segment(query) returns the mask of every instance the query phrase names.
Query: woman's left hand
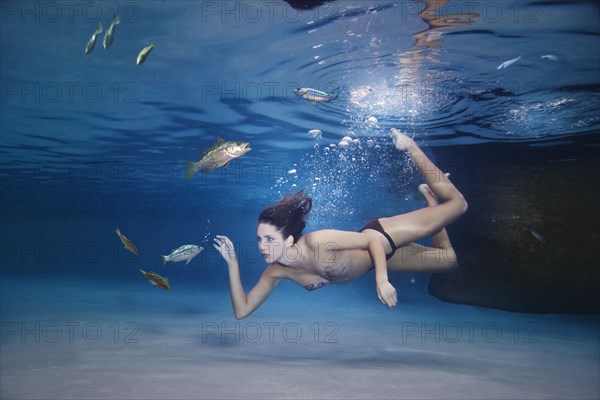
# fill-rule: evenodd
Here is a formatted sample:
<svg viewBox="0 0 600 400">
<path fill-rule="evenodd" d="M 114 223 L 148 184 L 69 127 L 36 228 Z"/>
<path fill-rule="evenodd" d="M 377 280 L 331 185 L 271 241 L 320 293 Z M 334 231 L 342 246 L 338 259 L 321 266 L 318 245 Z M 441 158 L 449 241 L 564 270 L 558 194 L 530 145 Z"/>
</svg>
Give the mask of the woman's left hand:
<svg viewBox="0 0 600 400">
<path fill-rule="evenodd" d="M 386 305 L 390 308 L 397 304 L 397 296 L 396 289 L 387 281 L 377 284 L 377 293 L 379 298 L 382 303 Z"/>
</svg>

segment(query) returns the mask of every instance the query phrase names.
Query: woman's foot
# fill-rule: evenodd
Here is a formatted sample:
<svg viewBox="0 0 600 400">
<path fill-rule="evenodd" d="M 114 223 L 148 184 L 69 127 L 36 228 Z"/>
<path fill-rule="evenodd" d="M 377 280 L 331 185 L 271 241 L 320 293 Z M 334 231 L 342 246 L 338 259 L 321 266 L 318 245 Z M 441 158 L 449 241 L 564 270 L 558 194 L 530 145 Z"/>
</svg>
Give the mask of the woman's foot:
<svg viewBox="0 0 600 400">
<path fill-rule="evenodd" d="M 418 189 L 421 194 L 422 194 L 426 201 L 428 206 L 433 206 L 438 205 L 438 199 L 437 197 L 426 183 L 425 183 L 418 185 Z M 444 173 L 445 177 L 448 178 L 450 175 L 450 173 Z"/>
<path fill-rule="evenodd" d="M 407 150 L 411 147 L 417 147 L 417 146 L 413 139 L 402 133 L 396 129 L 392 127 L 391 132 L 392 140 L 395 146 L 398 150 L 403 151 Z"/>
<path fill-rule="evenodd" d="M 433 206 L 438 205 L 438 203 L 437 196 L 434 194 L 426 183 L 422 183 L 418 187 L 419 192 L 423 195 L 428 206 Z"/>
</svg>

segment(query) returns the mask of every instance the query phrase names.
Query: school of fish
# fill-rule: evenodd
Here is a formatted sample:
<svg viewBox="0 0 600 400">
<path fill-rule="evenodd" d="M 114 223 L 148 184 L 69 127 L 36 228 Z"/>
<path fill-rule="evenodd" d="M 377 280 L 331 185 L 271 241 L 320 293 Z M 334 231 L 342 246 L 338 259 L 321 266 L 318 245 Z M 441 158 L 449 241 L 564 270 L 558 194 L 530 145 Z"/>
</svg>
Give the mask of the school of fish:
<svg viewBox="0 0 600 400">
<path fill-rule="evenodd" d="M 102 44 L 105 50 L 111 47 L 114 42 L 116 34 L 116 26 L 120 24 L 121 22 L 119 15 L 115 13 L 111 22 L 104 36 Z M 95 47 L 98 36 L 102 33 L 103 29 L 102 23 L 98 21 L 97 29 L 93 33 L 91 37 L 88 41 L 85 48 L 85 54 L 87 55 L 91 53 Z M 138 54 L 136 58 L 136 65 L 140 65 L 144 63 L 149 55 L 156 46 L 152 42 L 151 44 L 143 48 Z"/>
<path fill-rule="evenodd" d="M 186 266 L 190 261 L 204 250 L 202 246 L 187 244 L 175 249 L 168 255 L 160 255 L 163 262 L 163 266 L 168 262 L 177 262 L 186 261 Z M 147 272 L 140 269 L 143 276 L 156 288 L 171 290 L 168 278 L 162 276 L 155 272 Z M 132 241 L 121 232 L 119 228 L 116 228 L 115 232 L 121 241 L 125 249 L 136 255 L 139 255 L 139 251 Z"/>
</svg>

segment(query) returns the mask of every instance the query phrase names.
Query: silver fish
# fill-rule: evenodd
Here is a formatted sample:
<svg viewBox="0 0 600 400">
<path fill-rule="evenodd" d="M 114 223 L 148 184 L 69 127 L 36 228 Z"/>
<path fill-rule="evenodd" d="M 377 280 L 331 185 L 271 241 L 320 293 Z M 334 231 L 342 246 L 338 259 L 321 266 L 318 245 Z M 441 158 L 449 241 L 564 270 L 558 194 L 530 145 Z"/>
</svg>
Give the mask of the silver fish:
<svg viewBox="0 0 600 400">
<path fill-rule="evenodd" d="M 115 29 L 116 25 L 120 24 L 120 17 L 115 12 L 113 19 L 113 20 L 110 25 L 108 30 L 106 32 L 103 41 L 103 45 L 104 49 L 111 47 L 114 41 Z"/>
<path fill-rule="evenodd" d="M 140 271 L 145 278 L 156 288 L 158 288 L 166 290 L 171 290 L 171 288 L 169 284 L 169 279 L 161 276 L 154 272 L 147 272 L 141 269 L 140 270 Z"/>
<path fill-rule="evenodd" d="M 102 34 L 103 28 L 101 22 L 98 22 L 97 30 L 93 33 L 92 37 L 89 40 L 87 44 L 85 49 L 85 53 L 86 55 L 90 53 L 91 53 L 94 48 L 96 43 L 97 37 L 101 32 Z"/>
<path fill-rule="evenodd" d="M 201 253 L 204 249 L 203 247 L 195 245 L 191 245 L 183 245 L 176 249 L 172 250 L 171 254 L 167 255 L 161 255 L 162 261 L 164 266 L 168 262 L 178 262 L 182 261 L 187 260 L 185 265 L 188 265 L 191 260 L 197 255 Z"/>
<path fill-rule="evenodd" d="M 143 48 L 138 55 L 136 60 L 136 64 L 139 65 L 145 62 L 146 58 L 155 47 L 153 43 Z"/>
<path fill-rule="evenodd" d="M 294 94 L 298 96 L 307 100 L 312 103 L 321 102 L 328 102 L 333 100 L 337 98 L 337 94 L 331 93 L 326 92 L 311 88 L 298 88 L 293 90 Z"/>
<path fill-rule="evenodd" d="M 249 142 L 225 142 L 222 138 L 218 138 L 214 145 L 209 149 L 204 151 L 199 162 L 186 161 L 186 177 L 189 181 L 197 172 L 201 170 L 203 174 L 207 174 L 220 167 L 226 166 L 230 161 L 243 155 L 251 150 Z"/>
<path fill-rule="evenodd" d="M 560 60 L 558 56 L 550 54 L 546 54 L 548 55 L 542 55 L 541 58 L 544 59 L 548 59 L 552 61 L 558 61 Z"/>
<path fill-rule="evenodd" d="M 545 237 L 543 236 L 541 232 L 530 225 L 528 225 L 530 232 L 537 240 L 543 244 L 547 244 L 548 243 Z"/>
<path fill-rule="evenodd" d="M 500 69 L 506 68 L 513 64 L 521 59 L 521 54 L 520 56 L 514 59 L 509 60 L 504 62 L 497 67 L 498 71 Z"/>
</svg>

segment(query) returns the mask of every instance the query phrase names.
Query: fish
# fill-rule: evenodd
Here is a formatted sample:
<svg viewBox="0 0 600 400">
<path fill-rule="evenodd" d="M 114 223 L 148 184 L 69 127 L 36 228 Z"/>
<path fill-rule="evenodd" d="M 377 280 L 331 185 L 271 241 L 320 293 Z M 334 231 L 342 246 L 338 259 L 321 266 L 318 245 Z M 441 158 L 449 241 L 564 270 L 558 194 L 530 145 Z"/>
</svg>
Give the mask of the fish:
<svg viewBox="0 0 600 400">
<path fill-rule="evenodd" d="M 102 22 L 98 22 L 97 30 L 95 31 L 89 40 L 87 44 L 85 49 L 85 53 L 86 55 L 90 53 L 91 53 L 94 48 L 96 43 L 97 37 L 103 31 L 103 27 L 101 23 Z"/>
<path fill-rule="evenodd" d="M 134 254 L 137 255 L 139 254 L 138 250 L 134 244 L 124 235 L 120 232 L 119 228 L 116 228 L 116 233 L 119 237 L 124 246 L 125 249 L 128 250 Z"/>
<path fill-rule="evenodd" d="M 520 56 L 514 59 L 509 60 L 504 62 L 497 67 L 498 70 L 508 67 L 521 59 L 521 54 Z"/>
<path fill-rule="evenodd" d="M 530 225 L 528 225 L 530 232 L 537 240 L 543 244 L 547 244 L 548 243 L 546 238 L 545 238 L 541 232 Z"/>
<path fill-rule="evenodd" d="M 106 49 L 113 45 L 113 41 L 114 43 L 115 27 L 116 25 L 120 24 L 120 17 L 115 13 L 112 21 L 108 29 L 105 34 L 103 41 L 103 45 L 104 49 Z"/>
<path fill-rule="evenodd" d="M 225 141 L 221 138 L 217 138 L 215 144 L 210 148 L 204 151 L 201 156 L 201 160 L 197 162 L 186 161 L 186 177 L 189 181 L 197 172 L 201 170 L 203 174 L 207 174 L 220 167 L 226 166 L 230 161 L 243 155 L 251 150 L 249 142 L 237 142 Z"/>
<path fill-rule="evenodd" d="M 139 65 L 144 63 L 147 57 L 150 53 L 155 47 L 153 43 L 143 48 L 138 55 L 136 61 L 136 65 Z"/>
<path fill-rule="evenodd" d="M 541 58 L 544 59 L 548 59 L 552 61 L 558 61 L 560 60 L 558 56 L 550 54 L 546 54 L 548 55 L 542 55 Z"/>
<path fill-rule="evenodd" d="M 311 88 L 298 88 L 293 90 L 294 94 L 298 96 L 307 100 L 313 104 L 320 102 L 328 102 L 334 100 L 338 97 L 337 94 L 331 93 L 326 92 Z"/>
<path fill-rule="evenodd" d="M 171 290 L 171 288 L 169 284 L 169 279 L 161 276 L 154 272 L 147 272 L 141 269 L 140 270 L 140 271 L 145 278 L 156 288 L 159 288 L 165 290 Z"/>
<path fill-rule="evenodd" d="M 188 265 L 191 260 L 197 255 L 201 253 L 204 249 L 203 247 L 195 245 L 187 244 L 189 245 L 183 245 L 176 249 L 172 250 L 171 254 L 167 255 L 161 255 L 162 261 L 164 266 L 168 262 L 178 262 L 182 261 L 187 260 L 185 265 Z"/>
</svg>

